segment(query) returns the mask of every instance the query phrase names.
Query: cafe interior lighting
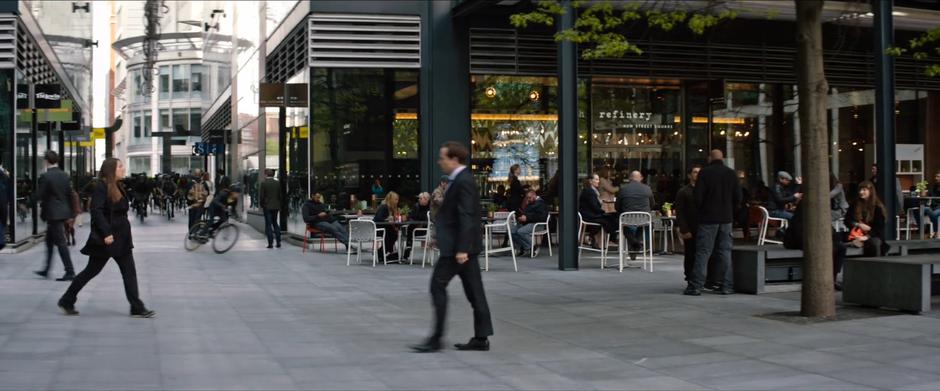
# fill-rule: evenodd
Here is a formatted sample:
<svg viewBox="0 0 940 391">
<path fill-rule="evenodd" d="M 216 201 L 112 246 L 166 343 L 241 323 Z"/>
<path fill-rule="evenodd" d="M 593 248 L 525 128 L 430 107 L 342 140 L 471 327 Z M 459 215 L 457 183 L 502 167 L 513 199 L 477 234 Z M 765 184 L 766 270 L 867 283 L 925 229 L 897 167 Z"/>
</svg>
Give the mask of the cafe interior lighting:
<svg viewBox="0 0 940 391">
<path fill-rule="evenodd" d="M 471 113 L 471 120 L 515 121 L 558 121 L 558 114 L 515 114 L 493 113 Z M 745 125 L 747 121 L 743 118 L 735 117 L 713 117 L 713 124 Z M 395 113 L 395 120 L 414 120 L 418 119 L 417 113 Z M 692 117 L 692 123 L 699 124 L 708 124 L 708 117 Z M 673 123 L 681 123 L 681 117 L 676 116 Z"/>
</svg>

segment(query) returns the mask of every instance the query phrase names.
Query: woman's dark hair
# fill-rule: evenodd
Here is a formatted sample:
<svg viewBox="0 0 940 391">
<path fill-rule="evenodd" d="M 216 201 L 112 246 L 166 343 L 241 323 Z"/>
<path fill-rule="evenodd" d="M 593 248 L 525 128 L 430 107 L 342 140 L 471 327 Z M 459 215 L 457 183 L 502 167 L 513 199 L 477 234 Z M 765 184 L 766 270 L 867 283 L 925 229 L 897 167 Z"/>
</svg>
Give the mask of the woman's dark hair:
<svg viewBox="0 0 940 391">
<path fill-rule="evenodd" d="M 515 173 L 519 168 L 520 170 L 520 166 L 519 164 L 515 164 L 511 166 L 509 170 L 509 177 L 510 181 L 514 178 L 518 179 Z"/>
<path fill-rule="evenodd" d="M 108 198 L 112 203 L 120 200 L 123 196 L 123 190 L 119 181 L 121 179 L 116 177 L 117 168 L 120 163 L 120 160 L 115 158 L 108 158 L 102 162 L 99 172 L 99 178 L 107 187 L 107 192 Z"/>
<path fill-rule="evenodd" d="M 857 197 L 855 203 L 855 216 L 856 221 L 869 223 L 873 221 L 876 211 L 880 211 L 885 216 L 887 216 L 884 204 L 880 200 L 876 193 L 875 188 L 873 183 L 869 181 L 862 181 L 858 186 L 858 190 L 868 189 L 870 194 L 867 200 Z"/>
</svg>

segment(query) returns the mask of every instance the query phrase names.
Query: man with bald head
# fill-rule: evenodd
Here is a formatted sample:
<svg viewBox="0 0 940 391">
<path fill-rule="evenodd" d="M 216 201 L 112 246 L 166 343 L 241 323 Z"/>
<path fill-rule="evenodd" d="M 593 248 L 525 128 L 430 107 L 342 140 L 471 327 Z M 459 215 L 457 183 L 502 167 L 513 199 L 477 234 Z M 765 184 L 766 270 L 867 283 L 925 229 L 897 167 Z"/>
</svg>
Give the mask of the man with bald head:
<svg viewBox="0 0 940 391">
<path fill-rule="evenodd" d="M 719 262 L 720 278 L 722 282 L 718 292 L 724 295 L 734 293 L 732 278 L 731 262 L 732 240 L 732 226 L 736 206 L 741 203 L 742 193 L 735 171 L 725 165 L 722 151 L 715 149 L 709 153 L 709 164 L 700 171 L 694 191 L 694 197 L 699 219 L 699 226 L 696 236 L 696 250 L 692 276 L 684 293 L 685 295 L 698 296 L 703 288 L 708 261 L 713 252 L 717 251 Z"/>
<path fill-rule="evenodd" d="M 654 203 L 653 193 L 650 187 L 643 183 L 643 176 L 638 170 L 630 171 L 629 182 L 621 186 L 617 198 L 617 213 L 621 214 L 625 212 L 650 212 Z M 639 247 L 639 242 L 637 239 L 636 227 L 626 227 L 624 234 L 628 241 L 629 247 L 634 248 Z M 636 252 L 630 252 L 630 259 L 635 260 L 636 256 Z"/>
</svg>

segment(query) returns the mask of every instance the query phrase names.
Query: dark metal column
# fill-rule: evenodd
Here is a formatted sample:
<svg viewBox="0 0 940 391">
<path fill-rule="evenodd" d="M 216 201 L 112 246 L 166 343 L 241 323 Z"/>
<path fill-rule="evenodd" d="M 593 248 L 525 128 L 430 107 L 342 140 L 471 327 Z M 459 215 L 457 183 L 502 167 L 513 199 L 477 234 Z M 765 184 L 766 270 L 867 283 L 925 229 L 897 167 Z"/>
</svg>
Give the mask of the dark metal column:
<svg viewBox="0 0 940 391">
<path fill-rule="evenodd" d="M 32 235 L 38 234 L 38 207 L 35 195 L 38 188 L 38 166 L 37 162 L 38 154 L 38 117 L 34 101 L 32 105 L 31 144 L 30 164 L 31 186 L 31 192 L 28 202 L 31 208 L 32 220 Z"/>
<path fill-rule="evenodd" d="M 874 17 L 873 33 L 874 37 L 874 50 L 876 62 L 876 73 L 875 110 L 877 156 L 876 160 L 879 168 L 877 176 L 877 191 L 887 210 L 887 216 L 885 230 L 885 238 L 892 239 L 896 237 L 897 204 L 903 200 L 897 200 L 897 184 L 895 162 L 895 113 L 894 58 L 885 52 L 894 43 L 892 14 L 893 0 L 875 0 L 872 6 Z"/>
<path fill-rule="evenodd" d="M 286 107 L 280 107 L 278 119 L 278 170 L 280 190 L 282 196 L 281 209 L 279 215 L 279 226 L 282 231 L 286 231 L 288 226 L 289 200 L 287 194 L 288 186 L 287 157 L 286 138 L 287 140 L 286 111 Z"/>
<path fill-rule="evenodd" d="M 168 173 L 172 172 L 172 133 L 163 136 L 162 139 L 161 173 Z"/>
<path fill-rule="evenodd" d="M 577 155 L 578 145 L 577 106 L 578 102 L 577 79 L 577 60 L 578 54 L 576 46 L 573 42 L 563 41 L 558 43 L 558 88 L 559 136 L 559 168 L 560 172 L 559 199 L 560 208 L 558 237 L 559 243 L 558 270 L 576 270 L 578 266 L 577 232 L 579 223 L 577 217 L 577 186 L 578 178 Z M 570 0 L 564 0 L 562 4 L 566 12 L 560 18 L 559 31 L 574 27 L 575 11 Z"/>
</svg>

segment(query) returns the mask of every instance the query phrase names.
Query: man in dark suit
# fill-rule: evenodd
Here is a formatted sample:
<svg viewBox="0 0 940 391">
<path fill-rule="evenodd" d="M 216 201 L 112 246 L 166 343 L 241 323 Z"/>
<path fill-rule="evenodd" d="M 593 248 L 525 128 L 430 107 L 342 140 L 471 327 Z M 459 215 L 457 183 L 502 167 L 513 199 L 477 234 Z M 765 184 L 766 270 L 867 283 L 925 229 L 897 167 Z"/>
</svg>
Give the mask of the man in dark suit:
<svg viewBox="0 0 940 391">
<path fill-rule="evenodd" d="M 65 275 L 56 281 L 70 281 L 74 278 L 75 274 L 65 236 L 65 221 L 73 217 L 71 202 L 73 190 L 70 184 L 69 176 L 58 167 L 59 158 L 57 153 L 53 151 L 46 151 L 44 158 L 47 170 L 39 179 L 38 198 L 41 203 L 41 217 L 47 222 L 46 239 L 47 256 L 44 270 L 36 271 L 40 277 L 47 278 L 51 267 L 51 262 L 53 255 L 53 247 L 57 247 L 65 269 Z"/>
<path fill-rule="evenodd" d="M 440 255 L 431 278 L 430 289 L 435 312 L 435 320 L 433 334 L 420 344 L 410 347 L 417 352 L 435 352 L 440 350 L 446 320 L 447 302 L 446 288 L 452 278 L 456 275 L 460 276 L 466 296 L 473 309 L 474 321 L 474 336 L 468 343 L 454 345 L 459 350 L 471 350 L 484 351 L 489 350 L 488 337 L 494 334 L 489 310 L 485 295 L 478 258 L 482 245 L 481 220 L 481 209 L 478 190 L 467 165 L 470 153 L 464 145 L 454 142 L 446 142 L 440 149 L 438 162 L 443 172 L 449 176 L 449 185 L 445 191 L 444 200 L 435 218 L 436 240 Z"/>
<path fill-rule="evenodd" d="M 264 215 L 265 233 L 267 240 L 267 248 L 273 248 L 272 242 L 276 241 L 276 248 L 281 248 L 281 229 L 277 214 L 281 211 L 282 196 L 280 182 L 274 178 L 275 174 L 275 170 L 271 169 L 265 169 L 265 179 L 262 183 L 260 189 L 260 202 Z M 216 191 L 222 190 L 218 188 Z"/>
</svg>

